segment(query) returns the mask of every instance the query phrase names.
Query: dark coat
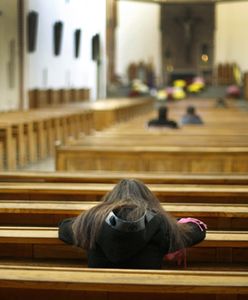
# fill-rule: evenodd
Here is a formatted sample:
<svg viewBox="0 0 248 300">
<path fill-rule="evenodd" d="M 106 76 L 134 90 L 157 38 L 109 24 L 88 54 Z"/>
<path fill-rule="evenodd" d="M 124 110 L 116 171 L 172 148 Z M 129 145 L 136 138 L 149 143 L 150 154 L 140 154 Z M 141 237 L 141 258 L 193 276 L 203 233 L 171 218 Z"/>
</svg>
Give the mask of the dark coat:
<svg viewBox="0 0 248 300">
<path fill-rule="evenodd" d="M 146 219 L 144 221 L 143 227 L 137 228 L 137 224 L 130 223 L 125 221 L 125 230 L 124 227 L 115 228 L 115 224 L 105 221 L 101 229 L 94 248 L 88 251 L 88 266 L 94 268 L 122 268 L 145 269 L 161 269 L 164 255 L 168 253 L 170 246 L 170 239 L 168 233 L 168 228 L 165 220 L 161 215 L 153 213 L 152 218 Z M 63 241 L 69 244 L 74 244 L 72 226 L 74 219 L 66 219 L 59 224 L 59 238 Z M 198 243 L 204 239 L 206 233 L 205 228 L 200 229 L 195 223 L 189 223 L 191 228 L 188 241 L 187 248 Z M 130 227 L 126 228 L 127 222 Z"/>
<path fill-rule="evenodd" d="M 147 125 L 149 126 L 147 127 L 165 127 L 174 128 L 178 128 L 178 124 L 174 121 L 172 120 L 162 119 L 164 120 L 158 119 L 153 119 L 149 121 L 148 121 Z"/>
</svg>

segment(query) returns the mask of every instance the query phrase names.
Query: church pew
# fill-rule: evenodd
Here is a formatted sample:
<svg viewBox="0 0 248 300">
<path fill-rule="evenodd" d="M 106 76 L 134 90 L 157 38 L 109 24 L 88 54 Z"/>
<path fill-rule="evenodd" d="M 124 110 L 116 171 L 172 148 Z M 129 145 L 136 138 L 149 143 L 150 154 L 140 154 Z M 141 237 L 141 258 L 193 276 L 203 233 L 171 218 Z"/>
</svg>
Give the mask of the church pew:
<svg viewBox="0 0 248 300">
<path fill-rule="evenodd" d="M 59 141 L 66 144 L 68 138 L 72 135 L 75 139 L 79 137 L 80 133 L 88 134 L 90 130 L 94 127 L 93 120 L 93 114 L 92 110 L 83 107 L 79 108 L 67 107 L 68 108 L 60 107 L 57 108 L 45 109 L 37 111 L 38 110 L 31 111 L 32 116 L 44 115 L 44 122 L 50 121 L 49 122 L 46 127 L 46 140 L 45 145 L 48 141 L 48 148 L 50 155 L 53 151 L 55 141 Z M 49 118 L 45 117 L 49 115 Z"/>
<path fill-rule="evenodd" d="M 13 137 L 13 132 L 12 128 L 10 124 L 2 123 L 1 121 L 0 128 L 0 139 L 2 152 L 1 159 L 1 164 L 2 170 L 5 166 L 5 164 L 6 162 L 6 166 L 9 168 L 15 169 L 16 165 L 15 157 L 16 155 L 16 149 L 13 145 L 13 140 L 12 135 Z M 11 157 L 10 155 L 11 148 L 12 149 L 13 149 L 13 153 Z"/>
<path fill-rule="evenodd" d="M 80 299 L 99 299 L 118 300 L 122 299 L 139 300 L 145 300 L 152 299 L 159 300 L 167 298 L 175 300 L 182 299 L 190 299 L 194 300 L 198 299 L 219 300 L 227 299 L 232 300 L 248 300 L 248 276 L 247 272 L 222 271 L 192 271 L 188 270 L 184 271 L 180 270 L 133 270 L 91 269 L 55 267 L 0 265 L 0 295 L 2 300 L 23 299 L 45 299 L 49 300 L 54 299 L 69 300 Z"/>
<path fill-rule="evenodd" d="M 56 182 L 87 183 L 116 183 L 125 178 L 134 178 L 140 180 L 145 183 L 166 184 L 197 184 L 235 185 L 248 185 L 248 173 L 238 174 L 239 173 L 231 174 L 201 174 L 179 173 L 155 172 L 142 172 L 108 171 L 96 171 L 74 172 L 63 172 L 29 171 L 5 171 L 0 173 L 0 182 Z"/>
<path fill-rule="evenodd" d="M 201 125 L 180 124 L 181 117 L 185 114 L 186 110 L 183 105 L 183 103 L 180 103 L 182 106 L 175 108 L 169 108 L 169 112 L 167 114 L 168 119 L 171 119 L 177 122 L 179 127 L 177 130 L 166 127 L 159 128 L 155 127 L 147 127 L 148 120 L 152 119 L 157 118 L 157 111 L 153 110 L 148 113 L 138 116 L 127 123 L 120 124 L 108 130 L 109 132 L 123 131 L 131 126 L 132 126 L 134 133 L 147 131 L 149 128 L 148 132 L 165 132 L 177 135 L 183 132 L 189 132 L 189 133 L 213 131 L 214 127 L 217 131 L 217 133 L 223 131 L 225 132 L 225 127 L 232 132 L 237 128 L 243 133 L 245 134 L 245 129 L 247 125 L 247 111 L 241 110 L 240 108 L 235 110 L 231 109 L 219 109 L 215 108 L 209 109 L 197 109 L 197 104 L 196 107 L 197 112 L 202 118 L 205 124 Z M 126 133 L 132 134 L 132 132 L 128 132 Z"/>
<path fill-rule="evenodd" d="M 200 173 L 244 173 L 248 172 L 248 147 L 210 147 L 206 146 L 198 147 L 160 146 L 162 147 L 152 146 L 111 146 L 83 146 L 70 145 L 66 146 L 60 146 L 56 148 L 56 170 L 61 171 L 110 170 L 117 171 L 121 170 L 135 172 L 177 172 Z"/>
<path fill-rule="evenodd" d="M 212 134 L 206 135 L 200 135 L 202 134 L 194 135 L 190 140 L 188 135 L 169 135 L 164 138 L 160 137 L 162 136 L 152 135 L 146 136 L 146 138 L 142 135 L 131 135 L 127 138 L 124 136 L 116 134 L 109 134 L 101 133 L 100 135 L 94 136 L 88 136 L 81 139 L 72 143 L 72 145 L 81 146 L 85 146 L 106 147 L 111 146 L 128 147 L 126 146 L 135 147 L 135 146 L 142 147 L 171 147 L 175 146 L 180 147 L 185 147 L 186 152 L 188 147 L 201 147 L 207 145 L 210 147 L 248 147 L 248 135 L 245 136 L 236 134 L 234 135 L 221 135 L 213 136 Z"/>
<path fill-rule="evenodd" d="M 24 182 L 2 182 L 0 185 L 0 199 L 7 200 L 57 200 L 73 201 L 77 200 L 82 201 L 99 201 L 107 192 L 111 191 L 115 184 L 93 183 L 64 183 Z M 176 203 L 180 202 L 187 203 L 215 203 L 248 204 L 248 187 L 246 186 L 235 185 L 231 186 L 219 185 L 191 185 L 187 184 L 183 185 L 155 184 L 148 184 L 148 186 L 154 194 L 158 197 L 161 202 L 169 202 Z"/>
<path fill-rule="evenodd" d="M 27 162 L 28 158 L 32 158 L 35 162 L 34 152 L 33 150 L 35 145 L 33 141 L 33 144 L 26 142 L 30 140 L 34 140 L 33 129 L 33 124 L 29 121 L 31 120 L 20 118 L 15 112 L 7 113 L 1 114 L 0 131 L 0 139 L 2 146 L 3 155 L 1 159 L 2 170 L 7 169 L 15 170 L 18 166 L 23 167 Z"/>
<path fill-rule="evenodd" d="M 7 226 L 19 225 L 30 226 L 57 226 L 60 221 L 69 217 L 74 217 L 96 205 L 99 202 L 65 201 L 52 201 L 24 200 L 0 200 L 0 226 Z M 248 227 L 248 204 L 228 204 L 209 204 L 199 203 L 195 204 L 185 203 L 163 203 L 162 205 L 164 209 L 175 217 L 179 218 L 184 217 L 192 217 L 199 218 L 207 224 L 208 229 L 219 230 L 246 230 Z"/>
<path fill-rule="evenodd" d="M 0 141 L 0 170 L 3 170 L 4 168 L 4 145 L 2 141 Z"/>
<path fill-rule="evenodd" d="M 184 126 L 176 130 L 165 128 L 161 129 L 155 128 L 146 128 L 145 123 L 153 116 L 150 114 L 133 119 L 129 122 L 121 123 L 111 128 L 93 136 L 82 139 L 72 145 L 57 148 L 57 161 L 56 166 L 57 170 L 64 170 L 68 171 L 81 170 L 107 170 L 148 171 L 186 172 L 197 173 L 213 173 L 220 172 L 224 173 L 241 172 L 247 172 L 248 168 L 247 153 L 247 146 L 248 140 L 247 129 L 247 112 L 241 110 L 237 107 L 233 107 L 223 110 L 213 107 L 202 110 L 205 123 L 203 126 Z M 180 106 L 176 104 L 171 105 L 170 112 L 171 117 L 178 120 L 184 113 L 185 105 L 190 103 L 180 102 Z"/>
<path fill-rule="evenodd" d="M 197 135 L 204 136 L 210 135 L 214 137 L 221 136 L 231 136 L 241 135 L 247 142 L 247 112 L 239 110 L 217 110 L 214 108 L 207 111 L 203 110 L 205 124 L 201 126 L 187 125 L 181 126 L 177 130 L 165 127 L 159 128 L 147 127 L 146 124 L 149 119 L 156 117 L 155 113 L 144 114 L 140 116 L 137 116 L 128 122 L 122 123 L 118 123 L 103 132 L 97 135 L 98 137 L 105 136 L 116 138 L 120 135 L 120 137 L 125 137 L 132 138 L 129 136 L 138 135 L 146 135 L 149 139 L 156 136 L 173 137 L 189 135 L 193 135 L 195 139 Z M 184 110 L 173 109 L 170 114 L 174 120 L 178 121 L 184 113 Z"/>
<path fill-rule="evenodd" d="M 186 135 L 191 136 L 192 139 L 196 135 L 210 135 L 214 136 L 225 135 L 242 135 L 245 139 L 248 134 L 246 129 L 247 125 L 242 122 L 235 124 L 230 125 L 224 124 L 209 123 L 203 126 L 197 126 L 191 125 L 183 126 L 176 130 L 166 127 L 154 128 L 156 127 L 147 127 L 146 122 L 149 118 L 139 118 L 139 121 L 131 122 L 127 124 L 122 123 L 117 126 L 116 125 L 103 132 L 94 134 L 98 136 L 103 135 L 106 136 L 113 136 L 117 135 L 126 138 L 130 138 L 130 136 L 138 135 L 142 137 L 147 136 L 158 136 L 162 137 L 173 136 L 179 136 Z M 129 129 L 133 126 L 132 130 Z M 140 125 L 144 125 L 141 127 Z"/>
<path fill-rule="evenodd" d="M 95 130 L 102 130 L 110 127 L 117 123 L 129 120 L 139 115 L 141 115 L 151 110 L 153 107 L 154 100 L 150 97 L 145 98 L 141 98 L 133 99 L 128 98 L 118 99 L 110 99 L 103 101 L 98 101 L 91 103 L 87 103 L 94 112 L 94 126 Z M 77 102 L 73 107 L 78 107 Z"/>
<path fill-rule="evenodd" d="M 63 143 L 66 143 L 69 137 L 79 138 L 81 132 L 88 134 L 94 127 L 101 128 L 112 125 L 116 122 L 120 122 L 129 119 L 134 116 L 145 112 L 152 107 L 153 101 L 149 98 L 146 99 L 137 99 L 132 101 L 129 99 L 107 100 L 96 101 L 98 103 L 78 103 L 62 105 L 57 107 L 43 108 L 38 110 L 18 111 L 5 113 L 1 113 L 0 134 L 1 132 L 0 141 L 4 147 L 4 157 L 6 157 L 6 169 L 13 170 L 19 167 L 23 167 L 28 162 L 34 163 L 38 159 L 42 159 L 53 153 L 55 141 L 59 140 Z M 110 120 L 106 117 L 104 117 L 105 113 L 110 115 Z"/>
<path fill-rule="evenodd" d="M 37 111 L 18 111 L 1 114 L 0 130 L 2 133 L 1 139 L 4 144 L 4 155 L 6 158 L 6 168 L 12 170 L 18 167 L 22 167 L 29 162 L 34 162 L 51 154 L 51 148 L 54 148 L 54 143 L 56 139 L 60 139 L 64 136 L 68 138 L 64 121 L 70 120 L 71 123 L 76 122 L 75 118 L 81 118 L 79 117 L 87 118 L 90 111 L 89 109 L 76 108 L 72 109 L 61 109 L 57 108 L 56 110 L 52 109 L 48 110 L 44 109 Z M 61 136 L 56 135 L 56 125 L 60 126 L 59 130 L 62 132 Z M 75 132 L 75 137 L 79 136 L 75 126 L 71 132 Z M 90 126 L 93 128 L 93 122 Z"/>
<path fill-rule="evenodd" d="M 187 100 L 178 102 L 167 103 L 168 111 L 167 113 L 168 119 L 172 119 L 176 121 L 180 125 L 180 129 L 186 130 L 191 127 L 197 130 L 198 128 L 204 132 L 206 128 L 207 129 L 212 126 L 223 127 L 223 125 L 233 125 L 228 127 L 231 131 L 235 125 L 237 125 L 242 128 L 245 128 L 247 121 L 247 111 L 241 108 L 238 103 L 234 104 L 229 104 L 229 108 L 218 108 L 214 105 L 216 103 L 214 99 L 205 102 L 199 101 L 190 101 L 188 98 Z M 203 118 L 204 124 L 203 126 L 193 126 L 185 125 L 181 126 L 180 121 L 181 117 L 185 114 L 186 108 L 190 105 L 195 106 L 197 114 L 198 114 Z M 131 123 L 137 125 L 134 127 L 134 131 L 142 129 L 148 120 L 156 118 L 158 114 L 156 108 L 145 115 L 135 119 Z M 175 130 L 172 129 L 168 130 L 177 134 L 181 131 L 179 130 Z M 124 124 L 119 127 L 124 128 L 130 124 Z"/>
<path fill-rule="evenodd" d="M 86 260 L 85 252 L 81 249 L 64 243 L 58 239 L 58 231 L 57 227 L 0 227 L 0 259 L 6 258 L 43 259 L 64 259 L 84 261 Z M 204 241 L 193 247 L 187 249 L 187 260 L 188 266 L 198 264 L 205 265 L 209 264 L 210 265 L 235 267 L 244 269 L 248 269 L 248 231 L 208 231 L 206 238 Z M 173 265 L 170 261 L 167 265 Z"/>
<path fill-rule="evenodd" d="M 44 150 L 46 143 L 44 136 L 43 122 L 42 113 L 36 117 L 26 111 L 22 112 L 13 112 L 7 113 L 1 116 L 1 122 L 5 123 L 10 125 L 13 132 L 12 137 L 13 144 L 12 147 L 12 151 L 6 149 L 6 154 L 16 161 L 14 167 L 6 165 L 8 169 L 14 169 L 17 167 L 22 167 L 29 162 L 34 162 L 38 159 L 38 155 L 41 155 L 41 157 L 44 157 Z M 6 144 L 8 141 L 6 139 Z"/>
<path fill-rule="evenodd" d="M 31 108 L 52 107 L 62 103 L 66 103 L 70 102 L 81 101 L 89 100 L 89 96 L 90 90 L 87 88 L 83 88 L 79 89 L 51 89 L 45 90 L 35 89 L 29 90 L 29 107 Z"/>
<path fill-rule="evenodd" d="M 144 116 L 136 118 L 129 122 L 119 124 L 98 134 L 81 139 L 70 145 L 64 146 L 57 148 L 56 168 L 61 171 L 88 170 L 117 170 L 140 171 L 194 172 L 199 172 L 209 173 L 220 172 L 224 173 L 233 172 L 245 172 L 248 170 L 247 153 L 247 146 L 248 140 L 247 129 L 247 113 L 244 114 L 245 119 L 238 114 L 232 119 L 237 121 L 230 126 L 230 117 L 227 122 L 222 122 L 226 118 L 221 118 L 221 115 L 214 116 L 214 120 L 220 118 L 222 123 L 208 122 L 203 126 L 185 126 L 177 130 L 167 129 L 149 129 L 144 126 Z"/>
</svg>

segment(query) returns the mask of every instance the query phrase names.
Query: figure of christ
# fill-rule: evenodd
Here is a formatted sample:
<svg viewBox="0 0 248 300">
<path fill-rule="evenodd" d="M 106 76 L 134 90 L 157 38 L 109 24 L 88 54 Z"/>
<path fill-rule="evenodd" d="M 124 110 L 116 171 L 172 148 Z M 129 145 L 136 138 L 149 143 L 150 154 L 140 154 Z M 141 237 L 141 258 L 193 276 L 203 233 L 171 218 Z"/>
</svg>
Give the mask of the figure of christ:
<svg viewBox="0 0 248 300">
<path fill-rule="evenodd" d="M 186 10 L 185 15 L 181 18 L 175 18 L 175 20 L 182 28 L 185 41 L 186 48 L 185 55 L 185 61 L 188 63 L 192 62 L 191 61 L 191 46 L 193 41 L 194 29 L 196 25 L 202 21 L 202 19 L 198 17 L 193 17 L 190 8 L 186 8 Z"/>
</svg>

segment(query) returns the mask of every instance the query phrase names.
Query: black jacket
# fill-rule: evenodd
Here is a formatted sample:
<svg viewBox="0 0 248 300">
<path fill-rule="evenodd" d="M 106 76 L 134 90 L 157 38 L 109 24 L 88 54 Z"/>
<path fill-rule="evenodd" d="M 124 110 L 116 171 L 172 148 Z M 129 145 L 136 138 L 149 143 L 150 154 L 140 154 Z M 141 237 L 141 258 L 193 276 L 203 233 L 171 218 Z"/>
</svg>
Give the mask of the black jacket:
<svg viewBox="0 0 248 300">
<path fill-rule="evenodd" d="M 172 120 L 162 119 L 163 120 L 158 119 L 153 119 L 149 121 L 148 121 L 147 125 L 149 126 L 147 127 L 165 127 L 174 128 L 178 128 L 178 124 L 174 121 Z"/>
<path fill-rule="evenodd" d="M 146 214 L 143 223 L 138 225 L 134 222 L 129 222 L 123 221 L 117 218 L 120 222 L 120 224 L 115 224 L 116 222 L 110 219 L 105 221 L 99 234 L 95 247 L 88 251 L 88 266 L 94 268 L 122 268 L 145 269 L 161 269 L 164 255 L 168 253 L 170 244 L 166 222 L 162 216 L 151 212 L 148 218 Z M 71 227 L 73 223 L 74 219 L 66 219 L 59 224 L 59 238 L 63 241 L 69 244 L 74 244 L 73 232 Z M 205 229 L 200 229 L 195 223 L 189 223 L 191 227 L 188 243 L 186 246 L 189 247 L 202 241 L 205 237 Z"/>
</svg>

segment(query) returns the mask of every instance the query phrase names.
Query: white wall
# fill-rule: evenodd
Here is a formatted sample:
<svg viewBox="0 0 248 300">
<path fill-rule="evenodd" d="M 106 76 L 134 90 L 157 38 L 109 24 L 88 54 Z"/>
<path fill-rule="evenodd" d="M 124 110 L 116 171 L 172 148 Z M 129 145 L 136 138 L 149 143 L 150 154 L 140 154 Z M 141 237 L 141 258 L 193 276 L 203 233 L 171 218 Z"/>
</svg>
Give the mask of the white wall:
<svg viewBox="0 0 248 300">
<path fill-rule="evenodd" d="M 17 30 L 18 26 L 17 7 L 17 0 L 8 1 L 10 0 L 0 0 L 0 9 L 1 13 L 0 18 L 0 111 L 5 111 L 18 109 L 19 101 L 19 67 L 18 44 L 18 34 Z"/>
<path fill-rule="evenodd" d="M 91 60 L 91 39 L 94 34 L 100 33 L 102 41 L 102 56 L 105 57 L 105 35 L 106 9 L 105 0 L 29 0 L 28 11 L 34 10 L 39 13 L 38 35 L 36 52 L 27 54 L 28 70 L 28 89 L 37 88 L 43 89 L 52 88 L 89 87 L 92 91 L 91 95 L 92 99 L 96 99 L 96 63 Z M 52 37 L 53 29 L 53 24 L 57 21 L 61 21 L 64 23 L 61 53 L 58 57 L 53 55 L 53 41 Z M 74 29 L 81 29 L 81 49 L 79 58 L 74 58 L 73 41 Z M 101 86 L 100 97 L 104 97 L 106 88 L 105 86 L 106 76 L 106 62 L 103 58 L 101 69 Z"/>
<path fill-rule="evenodd" d="M 242 71 L 248 71 L 248 41 L 247 37 L 248 19 L 247 13 L 248 11 L 248 2 L 240 2 L 238 1 L 234 3 L 224 3 L 216 5 L 216 50 L 215 59 L 216 63 L 235 62 L 239 65 Z"/>
<path fill-rule="evenodd" d="M 160 76 L 161 72 L 161 36 L 159 27 L 160 25 L 160 8 L 158 4 L 127 1 L 118 1 L 118 25 L 116 33 L 116 72 L 124 78 L 126 77 L 128 65 L 133 62 L 137 63 L 143 60 L 143 61 L 147 62 L 152 58 L 157 76 Z"/>
</svg>

